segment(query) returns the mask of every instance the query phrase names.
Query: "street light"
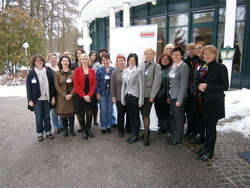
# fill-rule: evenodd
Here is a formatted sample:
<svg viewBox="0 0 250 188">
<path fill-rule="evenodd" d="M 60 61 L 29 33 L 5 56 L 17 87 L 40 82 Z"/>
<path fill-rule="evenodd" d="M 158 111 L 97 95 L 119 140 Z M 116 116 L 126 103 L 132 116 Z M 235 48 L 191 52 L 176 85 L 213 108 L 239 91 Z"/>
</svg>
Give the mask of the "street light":
<svg viewBox="0 0 250 188">
<path fill-rule="evenodd" d="M 26 42 L 24 43 L 22 44 L 24 45 L 22 45 L 25 50 L 25 53 L 27 59 L 27 49 L 29 46 L 30 45 Z"/>
<path fill-rule="evenodd" d="M 224 60 L 232 60 L 234 56 L 235 52 L 236 49 L 234 48 L 232 48 L 228 46 L 224 47 L 226 48 L 221 48 L 220 51 L 221 59 Z"/>
</svg>

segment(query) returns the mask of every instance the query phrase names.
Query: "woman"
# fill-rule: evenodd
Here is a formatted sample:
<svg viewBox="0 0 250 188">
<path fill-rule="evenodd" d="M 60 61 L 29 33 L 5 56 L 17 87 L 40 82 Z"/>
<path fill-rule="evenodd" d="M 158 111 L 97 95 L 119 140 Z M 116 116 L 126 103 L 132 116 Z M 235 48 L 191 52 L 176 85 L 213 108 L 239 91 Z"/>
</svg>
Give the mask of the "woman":
<svg viewBox="0 0 250 188">
<path fill-rule="evenodd" d="M 189 113 L 190 112 L 188 117 L 189 123 L 192 128 L 191 129 L 195 136 L 194 140 L 190 143 L 192 144 L 196 144 L 204 142 L 205 138 L 204 134 L 205 132 L 205 127 L 204 123 L 202 119 L 202 110 L 201 99 L 199 95 L 199 91 L 197 86 L 198 82 L 198 77 L 200 69 L 204 63 L 202 56 L 202 50 L 205 45 L 206 44 L 202 41 L 196 41 L 194 50 L 195 56 L 191 59 L 190 57 L 189 59 L 185 61 L 189 66 L 190 67 L 190 71 L 188 89 L 188 105 L 187 109 L 189 109 Z M 190 128 L 188 125 L 189 131 L 188 129 L 189 132 Z M 190 123 L 190 119 L 192 119 L 191 121 Z"/>
<path fill-rule="evenodd" d="M 149 146 L 149 140 L 150 128 L 149 130 L 150 122 L 150 113 L 153 102 L 156 95 L 159 90 L 161 83 L 161 66 L 154 61 L 155 53 L 154 49 L 149 48 L 144 51 L 145 58 L 145 62 L 141 64 L 141 67 L 144 71 L 145 80 L 144 85 L 144 104 L 141 109 L 141 113 L 143 118 L 144 130 L 144 135 L 142 135 L 142 138 L 144 138 L 144 146 Z"/>
<path fill-rule="evenodd" d="M 170 105 L 167 101 L 167 93 L 168 89 L 167 78 L 169 71 L 173 63 L 172 60 L 171 56 L 170 56 L 165 53 L 163 53 L 160 57 L 158 61 L 161 67 L 161 85 L 159 90 L 155 98 L 154 105 L 155 105 L 155 109 L 158 120 L 158 125 L 160 130 L 164 132 L 165 132 L 166 127 L 167 126 L 163 125 L 167 123 L 167 120 L 170 115 Z M 171 132 L 170 129 L 169 132 Z"/>
<path fill-rule="evenodd" d="M 205 63 L 202 67 L 199 73 L 200 73 L 199 77 L 200 77 L 199 84 L 198 86 L 199 90 L 202 94 L 202 104 L 203 110 L 202 115 L 206 128 L 206 137 L 205 144 L 198 152 L 201 156 L 197 158 L 204 161 L 213 157 L 214 150 L 216 139 L 216 127 L 218 120 L 225 117 L 225 96 L 224 91 L 228 90 L 229 85 L 228 78 L 228 72 L 226 66 L 222 64 L 216 62 L 217 53 L 217 49 L 212 45 L 208 45 L 203 48 L 202 52 Z"/>
<path fill-rule="evenodd" d="M 168 75 L 169 91 L 169 95 L 168 102 L 170 102 L 170 106 L 172 114 L 173 119 L 172 120 L 172 131 L 171 138 L 169 143 L 172 145 L 182 144 L 182 139 L 184 127 L 184 115 L 185 103 L 187 96 L 188 79 L 189 75 L 189 68 L 187 64 L 183 62 L 184 50 L 180 47 L 175 47 L 172 52 L 173 66 L 172 66 Z"/>
<path fill-rule="evenodd" d="M 90 62 L 91 60 L 90 68 L 94 69 L 96 71 L 101 65 L 97 60 L 97 55 L 95 51 L 91 51 L 89 54 Z M 94 107 L 93 112 L 94 123 L 97 127 L 99 125 L 97 121 L 98 111 L 98 102 L 96 98 L 96 94 L 94 94 L 93 98 L 94 100 L 95 105 L 96 103 L 95 109 Z"/>
<path fill-rule="evenodd" d="M 82 127 L 82 139 L 87 140 L 89 136 L 90 138 L 94 138 L 94 136 L 91 131 L 92 116 L 92 112 L 95 107 L 95 104 L 93 98 L 96 88 L 96 77 L 95 72 L 93 69 L 89 68 L 90 62 L 89 56 L 85 53 L 81 55 L 79 59 L 80 67 L 75 69 L 74 76 L 74 85 L 75 101 L 74 99 L 75 105 L 75 109 L 78 111 L 80 124 Z M 86 118 L 85 120 L 85 116 L 86 114 Z"/>
<path fill-rule="evenodd" d="M 86 52 L 81 48 L 78 48 L 75 52 L 75 62 L 71 64 L 71 69 L 73 70 L 81 66 L 81 65 L 79 61 L 80 56 L 84 53 Z"/>
<path fill-rule="evenodd" d="M 116 69 L 112 72 L 111 81 L 111 85 L 110 89 L 112 102 L 115 104 L 116 104 L 117 110 L 117 121 L 119 137 L 122 138 L 124 137 L 124 117 L 126 113 L 126 107 L 122 105 L 121 100 L 121 95 L 122 81 L 123 83 L 122 76 L 124 75 L 124 71 L 126 68 L 126 63 L 124 55 L 118 54 L 116 58 Z M 129 132 L 131 129 L 130 125 L 128 121 L 128 117 L 126 114 L 127 119 L 126 124 L 126 128 Z"/>
<path fill-rule="evenodd" d="M 170 56 L 172 55 L 172 51 L 174 47 L 175 46 L 171 43 L 169 43 L 165 46 L 164 50 L 164 54 L 165 53 Z"/>
<path fill-rule="evenodd" d="M 53 135 L 51 133 L 50 113 L 50 109 L 55 103 L 55 96 L 54 81 L 53 76 L 50 71 L 47 71 L 45 66 L 45 62 L 42 56 L 40 55 L 34 55 L 32 59 L 32 63 L 31 67 L 34 69 L 28 74 L 26 84 L 28 104 L 28 109 L 29 109 L 35 113 L 36 125 L 36 130 L 38 137 L 37 136 L 38 141 L 43 141 L 43 135 L 45 131 L 45 133 L 47 138 L 52 139 L 53 139 Z"/>
<path fill-rule="evenodd" d="M 129 67 L 127 68 L 123 78 L 122 88 L 121 95 L 121 103 L 126 106 L 129 121 L 131 126 L 132 132 L 132 134 L 127 140 L 128 143 L 132 143 L 137 142 L 139 137 L 140 123 L 140 108 L 144 103 L 144 72 L 143 70 L 138 68 L 138 56 L 134 53 L 130 53 L 127 59 L 127 60 Z"/>
<path fill-rule="evenodd" d="M 99 102 L 100 108 L 100 115 L 101 131 L 103 134 L 112 132 L 111 131 L 112 119 L 112 112 L 113 104 L 111 98 L 110 90 L 111 76 L 114 69 L 113 67 L 110 67 L 110 55 L 107 53 L 102 53 L 101 60 L 103 66 L 98 68 L 96 73 L 97 79 L 96 97 Z"/>
<path fill-rule="evenodd" d="M 56 112 L 56 107 L 54 106 L 50 111 L 51 123 L 55 130 L 55 133 L 58 134 L 59 134 L 62 129 L 63 131 L 63 126 Z M 52 74 L 54 78 L 54 72 L 58 71 L 59 69 L 59 68 L 57 64 L 57 55 L 55 53 L 51 53 L 51 55 L 50 53 L 48 57 L 49 65 L 48 67 L 47 65 L 47 70 L 49 70 Z"/>
<path fill-rule="evenodd" d="M 57 101 L 56 110 L 58 116 L 62 117 L 62 121 L 64 129 L 64 137 L 68 137 L 68 124 L 70 128 L 70 134 L 73 136 L 77 135 L 74 131 L 74 116 L 76 113 L 75 108 L 74 110 L 74 105 L 72 97 L 73 97 L 73 73 L 70 68 L 71 66 L 71 61 L 69 57 L 67 56 L 62 56 L 59 61 L 58 65 L 59 67 L 59 71 L 55 72 L 54 81 L 57 94 L 56 103 Z"/>
</svg>

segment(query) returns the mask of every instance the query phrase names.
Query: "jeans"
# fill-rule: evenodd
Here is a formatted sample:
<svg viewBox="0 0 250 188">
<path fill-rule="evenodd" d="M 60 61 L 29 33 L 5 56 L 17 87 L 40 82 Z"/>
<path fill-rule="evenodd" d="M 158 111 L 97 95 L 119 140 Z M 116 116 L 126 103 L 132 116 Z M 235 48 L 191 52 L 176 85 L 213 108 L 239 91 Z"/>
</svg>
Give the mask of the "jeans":
<svg viewBox="0 0 250 188">
<path fill-rule="evenodd" d="M 103 129 L 110 128 L 112 124 L 112 118 L 113 104 L 111 99 L 110 92 L 106 92 L 103 96 L 102 94 L 101 97 L 99 101 L 100 109 L 100 120 L 101 128 Z"/>
<path fill-rule="evenodd" d="M 52 125 L 54 129 L 58 129 L 63 128 L 63 126 L 61 122 L 62 122 L 61 119 L 62 118 L 58 116 L 56 112 L 56 108 L 55 107 L 50 110 L 51 124 Z"/>
<path fill-rule="evenodd" d="M 114 105 L 111 106 L 113 106 L 112 109 L 112 114 L 111 125 L 113 125 L 117 124 L 116 119 L 114 108 Z"/>
<path fill-rule="evenodd" d="M 49 134 L 51 130 L 50 115 L 50 104 L 48 100 L 39 100 L 35 103 L 34 108 L 34 109 L 36 124 L 36 131 L 40 137 L 41 135 L 42 137 L 44 130 L 46 134 Z"/>
</svg>

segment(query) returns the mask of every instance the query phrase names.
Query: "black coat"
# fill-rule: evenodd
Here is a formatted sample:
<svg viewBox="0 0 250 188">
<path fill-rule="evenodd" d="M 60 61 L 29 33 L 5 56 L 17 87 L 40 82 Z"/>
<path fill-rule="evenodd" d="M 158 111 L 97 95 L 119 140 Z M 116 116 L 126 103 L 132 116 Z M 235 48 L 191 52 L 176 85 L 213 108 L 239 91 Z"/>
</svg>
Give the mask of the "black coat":
<svg viewBox="0 0 250 188">
<path fill-rule="evenodd" d="M 214 61 L 208 64 L 208 71 L 206 75 L 198 82 L 201 83 L 207 83 L 207 87 L 205 92 L 203 93 L 202 94 L 203 118 L 206 119 L 211 118 L 220 119 L 225 117 L 225 111 L 224 98 L 225 96 L 224 91 L 228 90 L 229 86 L 228 77 L 228 72 L 226 66 L 216 62 Z"/>
<path fill-rule="evenodd" d="M 27 97 L 28 101 L 28 103 L 31 99 L 35 104 L 40 97 L 41 95 L 39 80 L 37 75 L 35 71 L 33 69 L 28 75 L 26 81 Z M 54 80 L 52 73 L 50 71 L 46 70 L 46 72 L 48 80 L 49 85 L 50 101 L 51 103 L 52 98 L 55 97 L 55 93 Z M 32 111 L 34 110 L 33 107 L 32 107 L 28 105 L 28 109 Z M 35 78 L 36 82 L 37 83 L 32 83 L 32 79 Z"/>
</svg>

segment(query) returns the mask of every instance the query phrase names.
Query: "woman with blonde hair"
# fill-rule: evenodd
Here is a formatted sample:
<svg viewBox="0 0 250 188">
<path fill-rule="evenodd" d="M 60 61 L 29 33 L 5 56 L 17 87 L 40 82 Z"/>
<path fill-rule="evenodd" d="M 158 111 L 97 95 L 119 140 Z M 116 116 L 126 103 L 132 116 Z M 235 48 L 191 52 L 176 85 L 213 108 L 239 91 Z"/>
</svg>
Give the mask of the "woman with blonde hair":
<svg viewBox="0 0 250 188">
<path fill-rule="evenodd" d="M 75 104 L 75 108 L 79 113 L 79 118 L 80 124 L 82 128 L 82 139 L 87 140 L 89 136 L 90 138 L 94 138 L 94 136 L 91 131 L 92 116 L 92 112 L 95 107 L 95 104 L 93 98 L 95 92 L 96 86 L 96 77 L 95 72 L 93 69 L 89 68 L 90 63 L 90 59 L 88 55 L 84 53 L 84 54 L 81 55 L 79 59 L 80 67 L 75 69 L 74 76 L 74 91 L 75 95 L 74 100 Z M 86 114 L 86 118 L 85 120 L 85 116 Z"/>
<path fill-rule="evenodd" d="M 171 56 L 173 48 L 174 48 L 174 45 L 172 43 L 168 43 L 165 47 L 164 49 L 164 53 L 165 53 L 170 56 Z"/>
<path fill-rule="evenodd" d="M 150 113 L 152 105 L 154 101 L 154 99 L 159 90 L 161 83 L 161 66 L 154 61 L 155 55 L 155 51 L 151 48 L 147 48 L 144 52 L 145 58 L 145 62 L 142 63 L 140 67 L 144 72 L 145 81 L 144 84 L 144 104 L 141 109 L 141 113 L 143 118 L 144 130 L 144 135 L 141 136 L 144 140 L 144 146 L 149 146 L 149 140 L 150 128 L 149 130 L 150 124 Z"/>
<path fill-rule="evenodd" d="M 216 61 L 217 53 L 217 49 L 212 45 L 208 45 L 203 48 L 202 53 L 203 58 L 205 62 L 201 69 L 199 76 L 199 83 L 198 87 L 202 97 L 202 117 L 205 124 L 206 130 L 206 136 L 205 145 L 199 149 L 198 154 L 202 156 L 197 158 L 204 161 L 213 157 L 214 150 L 216 139 L 216 127 L 218 120 L 225 117 L 225 96 L 224 91 L 228 90 L 229 86 L 228 77 L 228 72 L 226 66 L 217 62 Z"/>
</svg>

